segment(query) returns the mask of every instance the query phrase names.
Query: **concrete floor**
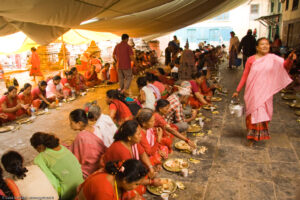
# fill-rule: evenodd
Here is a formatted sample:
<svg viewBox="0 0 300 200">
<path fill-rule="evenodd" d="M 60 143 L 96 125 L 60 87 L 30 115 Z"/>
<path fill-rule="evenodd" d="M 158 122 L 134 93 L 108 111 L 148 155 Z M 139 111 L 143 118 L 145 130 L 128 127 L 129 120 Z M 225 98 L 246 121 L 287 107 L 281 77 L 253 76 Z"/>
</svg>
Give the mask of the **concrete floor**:
<svg viewBox="0 0 300 200">
<path fill-rule="evenodd" d="M 278 94 L 274 98 L 274 115 L 270 126 L 270 130 L 272 139 L 268 141 L 259 143 L 252 148 L 245 147 L 245 125 L 244 118 L 235 118 L 231 116 L 228 110 L 231 95 L 225 96 L 221 96 L 224 100 L 218 103 L 220 115 L 213 115 L 207 111 L 201 112 L 206 116 L 213 120 L 205 125 L 205 130 L 212 130 L 212 134 L 201 137 L 196 137 L 191 134 L 190 139 L 197 140 L 197 144 L 206 146 L 209 150 L 203 155 L 194 156 L 176 151 L 169 157 L 178 158 L 194 158 L 202 161 L 197 164 L 190 163 L 190 169 L 194 171 L 189 177 L 185 178 L 178 174 L 172 173 L 162 170 L 159 176 L 171 178 L 177 181 L 181 181 L 186 185 L 186 190 L 177 190 L 175 199 L 182 200 L 267 200 L 290 200 L 295 199 L 296 191 L 300 189 L 300 125 L 296 121 L 296 117 Z M 72 131 L 69 126 L 68 115 L 71 110 L 82 107 L 88 101 L 97 99 L 104 113 L 108 113 L 108 107 L 105 102 L 105 93 L 108 88 L 117 88 L 117 85 L 104 88 L 99 88 L 85 96 L 69 104 L 64 104 L 60 110 L 52 110 L 49 115 L 40 116 L 31 124 L 24 125 L 17 131 L 0 134 L 0 155 L 7 150 L 12 149 L 19 151 L 25 158 L 27 164 L 31 163 L 37 152 L 30 146 L 29 139 L 34 132 L 39 131 L 54 133 L 59 136 L 62 142 L 70 142 L 75 136 L 76 132 Z M 221 68 L 222 79 L 221 84 L 228 89 L 230 95 L 235 89 L 242 73 L 241 69 L 228 70 L 225 62 Z M 147 193 L 146 199 L 161 199 Z M 137 92 L 135 83 L 131 93 Z"/>
</svg>

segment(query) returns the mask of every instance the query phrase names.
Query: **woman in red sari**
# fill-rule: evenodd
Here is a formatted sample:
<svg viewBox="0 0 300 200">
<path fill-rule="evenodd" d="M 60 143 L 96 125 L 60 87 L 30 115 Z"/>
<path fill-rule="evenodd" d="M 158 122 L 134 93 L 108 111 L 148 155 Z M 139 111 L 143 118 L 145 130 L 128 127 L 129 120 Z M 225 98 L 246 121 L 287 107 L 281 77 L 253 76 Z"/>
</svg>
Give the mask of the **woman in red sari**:
<svg viewBox="0 0 300 200">
<path fill-rule="evenodd" d="M 93 87 L 100 84 L 101 82 L 100 78 L 99 80 L 98 78 L 96 70 L 95 72 L 96 67 L 97 66 L 93 65 L 92 64 L 91 71 L 87 71 L 85 74 L 86 81 L 86 85 L 89 87 Z"/>
<path fill-rule="evenodd" d="M 174 136 L 184 141 L 188 144 L 193 148 L 196 148 L 196 146 L 194 142 L 190 140 L 186 137 L 180 133 L 179 134 L 178 129 L 176 125 L 170 124 L 167 123 L 163 116 L 169 113 L 170 104 L 168 100 L 161 99 L 157 101 L 156 107 L 156 111 L 154 114 L 155 120 L 154 127 L 159 127 L 163 129 L 163 137 L 161 143 L 166 145 L 169 147 L 169 151 L 171 151 L 173 139 Z"/>
<path fill-rule="evenodd" d="M 248 58 L 242 78 L 235 92 L 232 97 L 237 97 L 245 84 L 246 82 L 246 85 L 244 97 L 246 109 L 246 124 L 248 132 L 247 134 L 248 144 L 251 148 L 255 141 L 265 140 L 270 139 L 269 129 L 268 126 L 273 114 L 273 95 L 285 87 L 292 82 L 286 70 L 288 68 L 292 65 L 293 61 L 298 57 L 293 52 L 289 55 L 286 61 L 280 57 L 269 53 L 270 49 L 270 44 L 268 38 L 261 38 L 257 40 L 256 48 L 257 52 L 255 55 Z"/>
<path fill-rule="evenodd" d="M 118 81 L 118 75 L 116 67 L 116 66 L 115 62 L 109 69 L 109 74 L 110 78 L 109 82 L 112 83 L 117 83 Z"/>
<path fill-rule="evenodd" d="M 33 100 L 32 92 L 32 88 L 31 84 L 27 83 L 26 83 L 21 91 L 18 96 L 20 100 L 21 104 L 25 105 L 29 105 L 27 106 L 30 107 L 32 106 L 37 110 L 39 109 L 41 102 L 39 99 Z M 27 113 L 30 113 L 30 111 L 28 107 Z"/>
<path fill-rule="evenodd" d="M 130 159 L 125 161 L 120 161 L 108 162 L 105 167 L 105 172 L 97 172 L 88 177 L 83 184 L 79 186 L 79 192 L 77 196 L 76 200 L 124 200 L 129 199 L 123 194 L 127 191 L 134 190 L 144 178 L 147 174 L 147 170 L 144 165 L 139 161 L 134 159 Z M 137 197 L 136 197 L 131 198 L 135 200 L 142 199 Z"/>
<path fill-rule="evenodd" d="M 32 47 L 31 50 L 32 54 L 30 60 L 31 66 L 32 64 L 30 71 L 30 76 L 33 76 L 34 78 L 33 80 L 35 81 L 35 76 L 42 76 L 43 78 L 43 75 L 40 69 L 40 60 L 35 47 Z"/>
<path fill-rule="evenodd" d="M 63 93 L 65 97 L 73 96 L 72 95 L 72 91 L 76 91 L 77 94 L 78 93 L 80 92 L 75 90 L 77 89 L 75 88 L 76 84 L 74 79 L 73 72 L 71 71 L 66 71 L 65 74 L 66 77 L 61 79 L 61 83 L 63 86 Z"/>
<path fill-rule="evenodd" d="M 71 70 L 73 74 L 73 78 L 76 86 L 75 86 L 77 91 L 85 91 L 87 89 L 85 77 L 82 74 L 78 73 L 78 71 L 76 67 L 72 67 L 74 68 L 71 68 Z"/>
<path fill-rule="evenodd" d="M 149 177 L 152 178 L 154 177 L 155 173 L 153 166 L 150 161 L 149 158 L 141 145 L 139 144 L 142 136 L 140 128 L 137 121 L 133 120 L 129 120 L 122 124 L 118 131 L 114 136 L 115 141 L 106 151 L 103 156 L 101 162 L 101 166 L 104 167 L 108 162 L 113 161 L 133 159 L 141 160 L 144 164 L 149 170 Z M 124 196 L 132 198 L 137 194 L 142 195 L 145 193 L 145 189 L 144 185 L 153 184 L 159 184 L 161 180 L 157 179 L 143 179 L 138 187 L 133 191 L 127 192 Z"/>
<path fill-rule="evenodd" d="M 17 91 L 16 87 L 12 86 L 8 87 L 8 92 L 6 92 L 4 96 L 0 99 L 2 111 L 6 116 L 7 114 L 7 119 L 2 120 L 5 121 L 3 122 L 12 121 L 25 114 L 26 114 L 25 110 L 26 110 L 30 107 L 27 105 L 22 105 L 19 99 L 18 98 Z"/>
<path fill-rule="evenodd" d="M 141 131 L 142 137 L 140 143 L 149 157 L 152 164 L 153 165 L 160 165 L 162 160 L 162 159 L 166 159 L 168 156 L 168 147 L 162 144 L 161 143 L 163 132 L 161 128 L 154 129 L 155 118 L 153 114 L 154 113 L 151 109 L 145 108 L 140 110 L 139 109 L 138 115 L 137 113 L 136 119 L 139 123 L 141 127 Z"/>
</svg>

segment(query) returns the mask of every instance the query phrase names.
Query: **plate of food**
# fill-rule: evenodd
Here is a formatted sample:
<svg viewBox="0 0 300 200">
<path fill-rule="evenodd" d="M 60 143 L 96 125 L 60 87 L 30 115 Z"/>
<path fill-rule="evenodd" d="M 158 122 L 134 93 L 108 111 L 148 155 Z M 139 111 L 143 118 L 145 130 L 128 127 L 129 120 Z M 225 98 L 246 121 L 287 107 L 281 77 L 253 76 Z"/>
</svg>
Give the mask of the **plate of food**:
<svg viewBox="0 0 300 200">
<path fill-rule="evenodd" d="M 184 141 L 180 141 L 174 144 L 176 145 L 173 146 L 176 146 L 174 147 L 180 150 L 185 150 L 190 151 L 191 149 L 191 148 L 188 143 L 187 143 Z"/>
<path fill-rule="evenodd" d="M 285 100 L 295 100 L 296 99 L 296 95 L 292 94 L 285 94 L 282 98 Z"/>
<path fill-rule="evenodd" d="M 218 108 L 217 107 L 216 105 L 210 106 L 212 105 L 204 105 L 202 108 L 206 110 L 211 110 L 212 107 L 214 110 Z"/>
<path fill-rule="evenodd" d="M 196 124 L 194 124 L 190 126 L 189 127 L 187 131 L 187 132 L 191 133 L 200 132 L 201 131 L 201 127 Z"/>
<path fill-rule="evenodd" d="M 211 100 L 213 102 L 217 102 L 222 101 L 222 98 L 220 97 L 212 97 Z"/>
<path fill-rule="evenodd" d="M 175 192 L 177 188 L 177 186 L 176 182 L 171 179 L 165 178 L 161 178 L 162 185 L 160 186 L 147 185 L 147 190 L 151 193 L 155 195 L 156 195 L 160 196 L 162 193 L 166 193 L 170 194 Z"/>
<path fill-rule="evenodd" d="M 18 124 L 23 124 L 30 123 L 34 120 L 31 118 L 22 118 L 24 119 L 20 119 L 15 122 Z"/>
<path fill-rule="evenodd" d="M 295 114 L 298 116 L 300 116 L 300 109 L 299 111 L 295 111 Z"/>
<path fill-rule="evenodd" d="M 16 127 L 12 126 L 2 126 L 4 127 L 0 127 L 0 133 L 7 132 L 12 130 Z"/>
<path fill-rule="evenodd" d="M 290 107 L 295 108 L 300 108 L 300 103 L 293 103 L 289 104 Z"/>
<path fill-rule="evenodd" d="M 189 163 L 183 159 L 175 158 L 171 159 L 166 160 L 163 164 L 163 166 L 167 171 L 176 172 L 180 172 L 181 170 L 189 167 Z"/>
<path fill-rule="evenodd" d="M 68 101 L 73 101 L 77 98 L 75 97 L 71 97 L 66 100 Z"/>
<path fill-rule="evenodd" d="M 44 110 L 40 110 L 36 112 L 35 111 L 35 115 L 38 115 L 36 116 L 41 115 L 48 113 Z"/>
</svg>

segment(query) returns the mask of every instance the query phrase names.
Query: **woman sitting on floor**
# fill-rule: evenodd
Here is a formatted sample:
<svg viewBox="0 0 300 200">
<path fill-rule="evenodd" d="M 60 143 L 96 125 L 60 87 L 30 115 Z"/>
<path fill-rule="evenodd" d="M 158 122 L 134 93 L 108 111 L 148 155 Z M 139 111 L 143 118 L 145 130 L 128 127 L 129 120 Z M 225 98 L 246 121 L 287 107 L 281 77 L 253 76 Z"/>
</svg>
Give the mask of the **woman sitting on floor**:
<svg viewBox="0 0 300 200">
<path fill-rule="evenodd" d="M 2 156 L 1 160 L 2 164 L 7 172 L 8 172 L 14 176 L 14 181 L 23 199 L 30 199 L 30 197 L 41 198 L 45 198 L 45 197 L 57 200 L 59 199 L 56 191 L 53 187 L 48 179 L 41 169 L 36 165 L 32 165 L 25 168 L 24 165 L 24 160 L 22 156 L 17 152 L 13 151 L 9 151 Z"/>
<path fill-rule="evenodd" d="M 76 137 L 69 150 L 76 156 L 78 160 L 81 165 L 82 171 L 84 178 L 86 178 L 95 171 L 99 169 L 100 158 L 107 148 L 104 144 L 102 138 L 104 137 L 101 135 L 96 135 L 94 127 L 88 124 L 88 118 L 89 112 L 86 113 L 83 109 L 76 109 L 70 113 L 69 117 L 70 121 L 70 125 L 72 129 L 80 131 L 76 136 Z"/>
<path fill-rule="evenodd" d="M 152 88 L 147 86 L 147 81 L 146 77 L 139 77 L 136 82 L 137 82 L 138 87 L 140 91 L 140 93 L 138 97 L 138 99 L 144 108 L 149 108 L 153 110 L 155 109 L 155 104 L 156 98 L 154 92 Z"/>
<path fill-rule="evenodd" d="M 76 67 L 72 67 L 74 68 L 71 68 L 71 70 L 73 74 L 73 78 L 76 86 L 76 90 L 79 91 L 85 91 L 87 89 L 85 77 L 82 74 L 78 73 L 78 71 Z"/>
<path fill-rule="evenodd" d="M 6 119 L 2 119 L 4 123 L 5 122 L 11 121 L 15 120 L 25 114 L 26 114 L 25 110 L 29 109 L 29 107 L 30 106 L 21 104 L 21 101 L 18 99 L 17 90 L 14 86 L 10 86 L 4 96 L 0 99 L 2 111 L 7 117 Z"/>
<path fill-rule="evenodd" d="M 117 83 L 118 81 L 118 74 L 116 69 L 116 65 L 114 62 L 111 67 L 109 69 L 109 78 L 110 76 L 109 82 L 110 84 Z"/>
<path fill-rule="evenodd" d="M 102 139 L 102 140 L 104 144 L 107 148 L 112 144 L 114 140 L 113 138 L 117 130 L 117 127 L 113 121 L 110 116 L 101 113 L 101 108 L 97 105 L 97 101 L 93 101 L 95 102 L 87 103 L 85 106 L 85 110 L 88 114 L 88 119 L 95 128 L 95 134 Z"/>
<path fill-rule="evenodd" d="M 79 93 L 79 91 L 77 92 L 75 86 L 76 86 L 75 80 L 74 79 L 73 72 L 71 71 L 66 71 L 65 74 L 66 77 L 64 78 L 62 78 L 61 83 L 63 86 L 63 93 L 65 97 L 69 97 L 73 95 L 72 93 L 76 92 L 78 95 Z"/>
<path fill-rule="evenodd" d="M 151 109 L 145 108 L 139 111 L 136 117 L 137 122 L 138 121 L 141 128 L 141 132 L 142 136 L 140 143 L 149 157 L 152 164 L 153 165 L 157 165 L 161 164 L 162 157 L 165 160 L 168 156 L 168 147 L 165 146 L 161 144 L 161 143 L 163 132 L 161 128 L 154 129 L 155 118 L 153 114 L 154 113 Z"/>
<path fill-rule="evenodd" d="M 141 139 L 141 131 L 137 121 L 133 120 L 129 120 L 122 124 L 118 131 L 114 137 L 115 141 L 106 151 L 103 156 L 101 162 L 101 166 L 104 167 L 108 162 L 112 161 L 125 160 L 132 159 L 141 160 L 145 166 L 149 169 L 149 177 L 154 178 L 155 172 L 150 160 L 147 154 L 144 150 L 142 146 L 139 144 Z M 142 195 L 145 193 L 145 189 L 144 185 L 152 184 L 154 180 L 154 182 L 159 184 L 159 180 L 155 179 L 153 180 L 149 179 L 145 179 L 140 182 L 140 186 L 135 189 L 135 191 L 128 192 L 126 195 L 128 197 L 136 194 L 136 192 Z"/>
<path fill-rule="evenodd" d="M 96 70 L 95 72 L 96 67 L 97 66 L 93 65 L 92 64 L 91 71 L 87 71 L 85 74 L 86 81 L 86 85 L 89 87 L 93 87 L 100 84 L 101 82 L 100 78 L 99 80 L 98 78 Z"/>
<path fill-rule="evenodd" d="M 84 183 L 79 187 L 79 193 L 77 196 L 76 200 L 126 200 L 125 195 L 122 194 L 127 191 L 134 190 L 144 178 L 148 172 L 143 163 L 137 160 L 133 159 L 128 159 L 130 160 L 122 161 L 108 162 L 105 167 L 105 172 L 97 172 L 92 175 L 86 179 Z M 138 195 L 133 199 L 139 199 L 143 198 Z"/>
<path fill-rule="evenodd" d="M 210 105 L 211 98 L 213 95 L 212 89 L 207 86 L 206 79 L 206 74 L 204 71 L 200 71 L 194 75 L 194 80 L 191 80 L 190 83 L 192 87 L 192 92 L 193 94 L 194 95 L 189 97 L 188 104 L 191 105 L 192 108 L 199 108 L 204 105 Z"/>
<path fill-rule="evenodd" d="M 49 98 L 51 102 L 55 101 L 57 99 L 61 100 L 61 99 L 65 98 L 65 97 L 62 90 L 63 90 L 63 87 L 61 83 L 61 77 L 58 75 L 57 75 L 52 78 L 52 79 L 48 81 L 46 89 L 46 96 L 48 100 Z"/>
<path fill-rule="evenodd" d="M 110 112 L 110 116 L 116 124 L 118 126 L 119 126 L 123 123 L 128 120 L 133 119 L 132 113 L 126 103 L 124 95 L 119 92 L 121 91 L 115 90 L 108 90 L 106 94 L 107 98 L 106 97 L 106 101 L 109 106 Z"/>
<path fill-rule="evenodd" d="M 47 83 L 46 81 L 43 81 L 39 82 L 38 86 L 31 91 L 31 95 L 32 95 L 33 102 L 40 102 L 40 106 L 39 107 L 40 109 L 44 109 L 48 107 L 52 108 L 55 107 L 55 102 L 53 100 L 49 99 L 46 98 L 46 91 Z"/>
<path fill-rule="evenodd" d="M 58 193 L 60 199 L 64 200 L 68 200 L 73 199 L 76 195 L 76 190 L 79 185 L 83 182 L 83 178 L 82 174 L 81 167 L 77 159 L 68 149 L 63 146 L 59 144 L 59 139 L 53 135 L 41 132 L 37 132 L 31 137 L 30 141 L 31 145 L 40 153 L 34 158 L 34 164 L 38 165 L 41 169 L 46 175 L 52 185 Z"/>
<path fill-rule="evenodd" d="M 197 148 L 196 147 L 195 143 L 190 140 L 186 137 L 185 136 L 178 132 L 178 130 L 177 126 L 172 124 L 168 124 L 165 120 L 163 116 L 167 114 L 168 113 L 170 108 L 170 104 L 168 100 L 160 99 L 162 100 L 157 101 L 156 110 L 156 111 L 154 114 L 155 120 L 154 127 L 158 127 L 162 128 L 164 132 L 163 137 L 161 143 L 169 147 L 170 152 L 172 148 L 172 144 L 173 136 L 185 141 L 187 143 L 193 148 Z"/>
<path fill-rule="evenodd" d="M 39 108 L 41 103 L 42 102 L 38 99 L 33 100 L 32 92 L 32 88 L 31 84 L 28 83 L 27 82 L 21 90 L 19 95 L 18 96 L 20 100 L 21 104 L 26 105 L 28 105 L 28 107 L 33 106 L 37 111 Z M 30 113 L 30 109 L 28 108 L 26 112 L 29 113 Z"/>
<path fill-rule="evenodd" d="M 166 99 L 168 96 L 168 92 L 164 84 L 159 81 L 158 80 L 158 76 L 157 78 L 154 74 L 150 73 L 148 73 L 147 71 L 146 76 L 148 83 L 152 84 L 153 85 L 157 88 L 158 88 L 159 92 L 160 92 L 161 98 Z"/>
</svg>

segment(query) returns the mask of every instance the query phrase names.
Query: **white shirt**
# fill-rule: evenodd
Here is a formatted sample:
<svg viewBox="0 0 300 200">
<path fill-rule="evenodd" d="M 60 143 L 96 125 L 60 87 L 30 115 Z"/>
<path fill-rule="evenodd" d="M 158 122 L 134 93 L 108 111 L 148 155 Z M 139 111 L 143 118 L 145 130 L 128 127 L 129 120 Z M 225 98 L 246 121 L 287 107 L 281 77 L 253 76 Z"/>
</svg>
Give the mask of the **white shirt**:
<svg viewBox="0 0 300 200">
<path fill-rule="evenodd" d="M 146 101 L 143 103 L 143 107 L 145 108 L 149 108 L 153 110 L 155 110 L 155 103 L 156 101 L 154 93 L 152 89 L 146 86 L 145 85 L 142 89 L 144 92 L 146 97 Z"/>
<path fill-rule="evenodd" d="M 94 134 L 102 140 L 104 144 L 107 148 L 114 142 L 114 140 L 113 138 L 117 130 L 117 128 L 110 116 L 103 114 L 101 114 L 101 115 L 95 124 L 95 129 Z"/>
<path fill-rule="evenodd" d="M 18 179 L 15 183 L 17 186 L 23 199 L 30 199 L 30 197 L 37 197 L 34 199 L 41 200 L 48 198 L 54 200 L 58 200 L 59 198 L 57 193 L 48 179 L 41 169 L 36 165 L 30 165 L 32 166 L 26 167 L 28 171 L 23 179 Z M 41 198 L 36 198 L 39 197 Z"/>
<path fill-rule="evenodd" d="M 62 90 L 62 88 L 63 88 L 61 83 L 60 83 L 57 85 L 54 84 L 53 79 L 49 80 L 51 81 L 48 81 L 46 89 L 46 97 L 49 98 L 54 97 L 56 96 L 55 92 L 58 91 Z"/>
</svg>

